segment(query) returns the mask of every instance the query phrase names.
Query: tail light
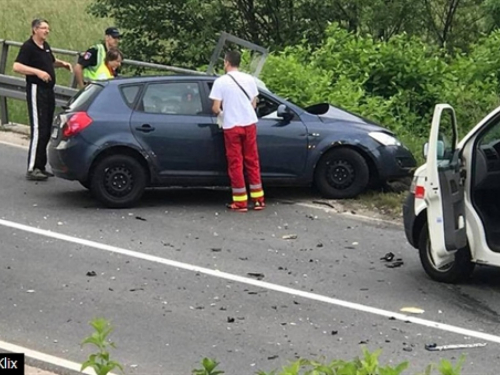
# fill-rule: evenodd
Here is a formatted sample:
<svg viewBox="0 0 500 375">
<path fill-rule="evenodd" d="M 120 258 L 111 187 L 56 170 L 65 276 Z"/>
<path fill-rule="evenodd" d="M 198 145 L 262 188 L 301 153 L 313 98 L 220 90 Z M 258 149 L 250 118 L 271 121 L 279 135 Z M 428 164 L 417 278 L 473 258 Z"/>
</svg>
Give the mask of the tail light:
<svg viewBox="0 0 500 375">
<path fill-rule="evenodd" d="M 68 138 L 77 134 L 89 126 L 93 121 L 91 117 L 85 112 L 77 112 L 71 115 L 63 127 L 63 137 Z"/>
<path fill-rule="evenodd" d="M 415 188 L 415 198 L 418 199 L 424 199 L 425 195 L 425 187 L 420 185 L 417 185 Z"/>
</svg>

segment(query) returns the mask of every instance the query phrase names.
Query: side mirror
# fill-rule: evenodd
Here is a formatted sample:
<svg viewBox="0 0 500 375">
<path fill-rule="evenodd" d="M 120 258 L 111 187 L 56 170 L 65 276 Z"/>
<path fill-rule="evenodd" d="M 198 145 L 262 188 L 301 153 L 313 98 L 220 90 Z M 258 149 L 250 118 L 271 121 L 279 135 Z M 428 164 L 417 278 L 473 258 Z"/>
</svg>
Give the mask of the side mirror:
<svg viewBox="0 0 500 375">
<path fill-rule="evenodd" d="M 437 158 L 438 160 L 442 160 L 444 156 L 445 150 L 445 145 L 443 141 L 438 141 L 437 144 Z M 424 158 L 427 158 L 428 154 L 429 144 L 428 142 L 424 144 L 423 150 L 423 154 Z"/>
<path fill-rule="evenodd" d="M 293 114 L 289 108 L 284 104 L 280 104 L 278 107 L 277 112 L 277 116 L 284 119 L 285 120 L 290 120 L 293 118 Z"/>
<path fill-rule="evenodd" d="M 423 156 L 426 160 L 428 153 L 429 143 L 427 142 L 426 142 L 423 147 Z"/>
</svg>

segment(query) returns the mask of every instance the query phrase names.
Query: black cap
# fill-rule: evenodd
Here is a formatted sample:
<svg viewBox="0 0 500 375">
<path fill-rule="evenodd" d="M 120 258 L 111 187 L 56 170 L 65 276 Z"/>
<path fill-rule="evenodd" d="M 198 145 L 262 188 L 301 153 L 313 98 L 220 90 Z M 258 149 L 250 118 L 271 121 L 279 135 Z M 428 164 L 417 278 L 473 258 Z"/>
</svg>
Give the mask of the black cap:
<svg viewBox="0 0 500 375">
<path fill-rule="evenodd" d="M 105 35 L 108 35 L 113 37 L 114 38 L 121 38 L 122 35 L 120 34 L 119 30 L 115 27 L 110 27 L 105 30 Z"/>
</svg>

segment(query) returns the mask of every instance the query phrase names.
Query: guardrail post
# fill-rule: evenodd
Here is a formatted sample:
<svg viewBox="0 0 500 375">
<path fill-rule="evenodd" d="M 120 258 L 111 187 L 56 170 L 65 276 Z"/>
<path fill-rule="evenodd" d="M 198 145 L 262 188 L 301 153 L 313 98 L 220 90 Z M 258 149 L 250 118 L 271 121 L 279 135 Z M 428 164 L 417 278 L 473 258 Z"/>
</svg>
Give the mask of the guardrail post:
<svg viewBox="0 0 500 375">
<path fill-rule="evenodd" d="M 0 42 L 0 74 L 5 74 L 7 62 L 9 46 L 3 38 Z M 0 125 L 4 125 L 8 124 L 8 118 L 7 97 L 0 97 Z"/>
</svg>

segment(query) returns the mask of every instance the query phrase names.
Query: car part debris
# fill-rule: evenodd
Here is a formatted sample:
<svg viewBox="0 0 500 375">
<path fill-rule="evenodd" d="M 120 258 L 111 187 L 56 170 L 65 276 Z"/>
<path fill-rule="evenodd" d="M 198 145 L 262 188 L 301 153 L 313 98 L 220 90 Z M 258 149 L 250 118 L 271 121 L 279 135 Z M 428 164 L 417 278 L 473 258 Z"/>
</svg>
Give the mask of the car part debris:
<svg viewBox="0 0 500 375">
<path fill-rule="evenodd" d="M 449 345 L 445 345 L 439 346 L 438 345 L 434 343 L 435 344 L 427 344 L 425 345 L 425 349 L 429 351 L 442 351 L 449 350 L 464 349 L 471 348 L 484 347 L 488 344 L 484 343 L 462 344 Z"/>
<path fill-rule="evenodd" d="M 385 261 L 390 262 L 394 259 L 395 255 L 391 252 L 388 252 L 390 253 L 386 253 L 382 258 L 381 256 L 380 260 L 384 260 Z"/>
<path fill-rule="evenodd" d="M 410 313 L 415 314 L 422 314 L 426 311 L 425 310 L 415 307 L 405 307 L 399 310 L 402 312 Z"/>
</svg>

